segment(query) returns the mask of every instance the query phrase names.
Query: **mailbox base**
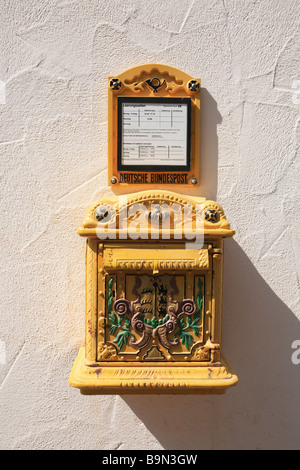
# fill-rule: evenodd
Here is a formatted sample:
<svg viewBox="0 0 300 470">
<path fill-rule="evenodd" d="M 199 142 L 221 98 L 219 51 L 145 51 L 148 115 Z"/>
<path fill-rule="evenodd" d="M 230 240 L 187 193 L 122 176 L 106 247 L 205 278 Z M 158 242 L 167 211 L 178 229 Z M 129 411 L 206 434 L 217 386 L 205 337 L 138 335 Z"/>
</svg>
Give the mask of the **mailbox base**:
<svg viewBox="0 0 300 470">
<path fill-rule="evenodd" d="M 237 383 L 238 379 L 225 359 L 223 357 L 218 365 L 204 363 L 200 365 L 194 363 L 185 365 L 172 363 L 173 364 L 134 364 L 130 363 L 121 365 L 112 363 L 99 364 L 92 366 L 86 365 L 85 358 L 85 349 L 81 348 L 72 368 L 69 380 L 70 385 L 76 388 L 79 388 L 82 394 L 93 395 L 99 394 L 104 395 L 147 394 L 221 394 L 225 393 L 227 389 Z"/>
</svg>

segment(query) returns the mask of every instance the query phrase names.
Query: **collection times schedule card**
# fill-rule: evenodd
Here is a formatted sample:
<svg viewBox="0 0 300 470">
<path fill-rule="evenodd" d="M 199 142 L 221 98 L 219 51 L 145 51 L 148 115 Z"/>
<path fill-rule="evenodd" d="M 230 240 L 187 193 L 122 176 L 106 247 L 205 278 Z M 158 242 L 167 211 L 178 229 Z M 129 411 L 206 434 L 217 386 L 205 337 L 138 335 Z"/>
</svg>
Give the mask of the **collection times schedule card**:
<svg viewBox="0 0 300 470">
<path fill-rule="evenodd" d="M 148 167 L 155 168 L 163 167 L 176 170 L 187 166 L 188 162 L 188 122 L 189 114 L 188 103 L 148 102 L 140 102 L 122 102 L 121 114 L 122 120 L 122 130 L 121 163 L 123 168 L 136 166 L 141 170 Z"/>
</svg>

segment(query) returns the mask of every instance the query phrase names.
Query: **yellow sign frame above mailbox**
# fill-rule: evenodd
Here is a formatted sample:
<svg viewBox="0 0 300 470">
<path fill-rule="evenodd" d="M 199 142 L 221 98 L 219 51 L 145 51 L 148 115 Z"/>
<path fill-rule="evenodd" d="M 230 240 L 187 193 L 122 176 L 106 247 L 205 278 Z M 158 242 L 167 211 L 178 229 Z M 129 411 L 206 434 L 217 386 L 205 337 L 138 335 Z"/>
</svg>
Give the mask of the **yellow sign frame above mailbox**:
<svg viewBox="0 0 300 470">
<path fill-rule="evenodd" d="M 173 67 L 159 64 L 147 64 L 129 69 L 117 76 L 109 77 L 108 82 L 108 185 L 116 187 L 133 187 L 138 189 L 147 188 L 153 188 L 162 185 L 174 188 L 174 184 L 186 187 L 199 186 L 200 148 L 200 79 L 191 76 Z M 191 103 L 190 110 L 189 157 L 190 164 L 187 170 L 162 169 L 158 171 L 121 171 L 118 167 L 118 140 L 120 140 L 120 129 L 118 129 L 118 101 L 119 97 L 125 97 L 148 99 L 160 99 L 189 98 Z"/>
</svg>

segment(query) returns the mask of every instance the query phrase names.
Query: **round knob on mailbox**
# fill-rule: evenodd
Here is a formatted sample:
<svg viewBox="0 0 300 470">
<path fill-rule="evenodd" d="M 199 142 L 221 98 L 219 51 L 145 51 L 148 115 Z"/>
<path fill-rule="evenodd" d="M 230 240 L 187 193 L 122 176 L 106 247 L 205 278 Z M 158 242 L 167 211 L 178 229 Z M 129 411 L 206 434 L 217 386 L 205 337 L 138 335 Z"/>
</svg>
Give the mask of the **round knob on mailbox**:
<svg viewBox="0 0 300 470">
<path fill-rule="evenodd" d="M 205 220 L 209 222 L 216 223 L 218 220 L 218 212 L 214 209 L 206 209 L 204 213 L 205 219 Z"/>
<path fill-rule="evenodd" d="M 164 211 L 160 209 L 155 209 L 152 211 L 147 211 L 145 214 L 147 220 L 162 221 L 167 219 L 171 216 L 170 215 L 168 211 Z"/>
</svg>

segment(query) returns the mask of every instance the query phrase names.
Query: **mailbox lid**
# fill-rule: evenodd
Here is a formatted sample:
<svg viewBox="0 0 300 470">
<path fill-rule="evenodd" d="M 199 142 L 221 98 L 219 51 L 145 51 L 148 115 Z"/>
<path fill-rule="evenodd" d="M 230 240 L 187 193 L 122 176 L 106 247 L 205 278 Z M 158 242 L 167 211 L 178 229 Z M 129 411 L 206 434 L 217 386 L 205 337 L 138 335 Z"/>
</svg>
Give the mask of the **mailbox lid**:
<svg viewBox="0 0 300 470">
<path fill-rule="evenodd" d="M 103 251 L 103 268 L 107 270 L 121 269 L 144 270 L 208 270 L 210 267 L 209 255 L 210 245 L 203 245 L 203 248 L 195 250 L 190 249 L 186 249 L 184 244 L 171 243 L 159 244 L 131 244 L 126 243 L 122 244 L 105 244 Z"/>
</svg>

